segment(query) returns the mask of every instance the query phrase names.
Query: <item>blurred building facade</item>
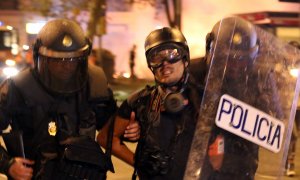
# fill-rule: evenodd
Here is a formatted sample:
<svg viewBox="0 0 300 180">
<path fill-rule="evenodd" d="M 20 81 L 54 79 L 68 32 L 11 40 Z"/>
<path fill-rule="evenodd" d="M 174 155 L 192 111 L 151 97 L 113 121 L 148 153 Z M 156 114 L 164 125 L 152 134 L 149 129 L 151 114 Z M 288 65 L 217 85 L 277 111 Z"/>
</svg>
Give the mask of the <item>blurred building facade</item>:
<svg viewBox="0 0 300 180">
<path fill-rule="evenodd" d="M 107 0 L 106 27 L 106 34 L 98 38 L 94 38 L 94 48 L 102 47 L 111 51 L 115 56 L 115 72 L 119 74 L 130 72 L 129 62 L 130 50 L 133 44 L 137 44 L 136 55 L 136 60 L 135 71 L 138 78 L 152 78 L 152 73 L 148 70 L 144 55 L 144 42 L 145 38 L 149 32 L 156 28 L 164 26 L 169 26 L 166 15 L 164 12 L 164 7 L 159 3 L 150 5 L 147 1 L 142 0 L 130 5 L 124 0 Z M 204 55 L 205 37 L 215 23 L 222 18 L 227 16 L 239 14 L 267 11 L 272 12 L 283 11 L 291 12 L 299 14 L 300 8 L 300 3 L 282 2 L 278 0 L 245 0 L 242 2 L 238 0 L 204 0 L 200 1 L 190 0 L 182 0 L 182 30 L 186 37 L 189 44 L 192 58 L 196 58 Z M 52 18 L 41 16 L 35 13 L 22 12 L 18 10 L 18 0 L 12 0 L 8 1 L 0 1 L 0 23 L 10 25 L 18 29 L 19 35 L 19 45 L 27 44 L 30 45 L 35 37 L 35 32 L 29 32 L 29 27 L 33 25 L 33 30 L 37 30 L 47 21 Z M 79 16 L 75 19 L 82 24 L 82 28 L 87 28 L 87 23 L 89 16 L 89 12 L 81 12 Z M 300 28 L 292 31 L 296 38 L 300 36 Z M 22 3 L 26 3 L 30 5 L 31 0 L 23 0 Z M 286 31 L 279 30 L 278 33 L 285 33 Z M 161 2 L 159 0 L 150 2 Z M 289 31 L 287 34 L 292 34 Z"/>
</svg>

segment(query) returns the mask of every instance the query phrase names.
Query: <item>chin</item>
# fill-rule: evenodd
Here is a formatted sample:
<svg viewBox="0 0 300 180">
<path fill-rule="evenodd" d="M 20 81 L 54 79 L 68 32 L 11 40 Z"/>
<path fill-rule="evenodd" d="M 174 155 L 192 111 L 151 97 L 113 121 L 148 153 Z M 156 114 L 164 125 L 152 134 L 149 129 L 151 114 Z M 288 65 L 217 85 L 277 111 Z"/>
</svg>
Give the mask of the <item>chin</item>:
<svg viewBox="0 0 300 180">
<path fill-rule="evenodd" d="M 160 82 L 167 84 L 172 84 L 177 82 L 177 80 L 171 79 L 164 79 Z"/>
</svg>

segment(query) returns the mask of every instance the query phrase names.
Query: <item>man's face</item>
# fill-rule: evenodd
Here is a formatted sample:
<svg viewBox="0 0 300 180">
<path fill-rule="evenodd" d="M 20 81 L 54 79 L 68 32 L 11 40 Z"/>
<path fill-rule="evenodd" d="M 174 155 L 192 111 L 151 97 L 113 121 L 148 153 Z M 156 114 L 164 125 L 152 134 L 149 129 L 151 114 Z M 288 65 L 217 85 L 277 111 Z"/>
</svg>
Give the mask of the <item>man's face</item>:
<svg viewBox="0 0 300 180">
<path fill-rule="evenodd" d="M 184 67 L 185 67 L 187 63 L 183 63 L 185 62 L 181 60 L 173 64 L 166 61 L 163 62 L 162 66 L 154 70 L 154 74 L 156 79 L 160 82 L 164 84 L 170 84 L 175 83 L 179 81 L 183 75 L 184 71 Z"/>
<path fill-rule="evenodd" d="M 58 79 L 63 81 L 67 81 L 71 79 L 75 73 L 77 69 L 78 65 L 78 61 L 69 59 L 61 60 L 63 59 L 50 59 L 48 62 L 48 67 L 51 74 L 53 76 Z"/>
<path fill-rule="evenodd" d="M 183 61 L 184 56 L 184 52 L 182 49 L 173 47 L 174 48 L 167 48 L 159 49 L 159 46 L 157 50 L 150 51 L 148 56 L 147 57 L 148 63 L 153 70 L 154 75 L 157 81 L 164 84 L 172 84 L 177 82 L 182 78 L 184 71 L 185 67 L 189 64 L 187 62 Z"/>
</svg>

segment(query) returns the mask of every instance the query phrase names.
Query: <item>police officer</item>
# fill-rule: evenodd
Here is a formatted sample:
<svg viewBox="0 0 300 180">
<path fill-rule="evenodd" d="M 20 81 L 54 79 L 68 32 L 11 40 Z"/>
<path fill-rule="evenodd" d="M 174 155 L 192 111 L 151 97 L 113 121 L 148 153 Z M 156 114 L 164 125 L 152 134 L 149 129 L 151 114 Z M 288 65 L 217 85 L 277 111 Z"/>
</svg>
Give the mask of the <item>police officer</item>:
<svg viewBox="0 0 300 180">
<path fill-rule="evenodd" d="M 113 170 L 108 152 L 104 154 L 99 145 L 95 140 L 96 130 L 100 130 L 116 110 L 116 104 L 111 90 L 107 85 L 107 81 L 102 69 L 94 66 L 88 66 L 87 60 L 92 47 L 89 39 L 85 37 L 83 30 L 77 23 L 67 19 L 57 19 L 48 22 L 39 33 L 33 47 L 34 61 L 34 68 L 22 71 L 19 75 L 6 81 L 0 88 L 0 125 L 1 131 L 11 124 L 12 132 L 21 134 L 23 138 L 24 157 L 14 157 L 19 155 L 12 151 L 7 152 L 1 147 L 0 171 L 13 179 L 56 179 L 60 178 L 67 179 L 106 179 L 106 170 Z M 136 132 L 137 128 L 136 124 L 130 124 L 129 131 Z"/>
<path fill-rule="evenodd" d="M 215 71 L 223 74 L 222 85 L 220 91 L 216 90 L 216 94 L 228 94 L 268 113 L 273 112 L 275 117 L 282 116 L 278 107 L 272 107 L 280 104 L 271 96 L 264 96 L 262 91 L 271 92 L 275 92 L 276 87 L 273 87 L 272 72 L 268 73 L 268 77 L 264 76 L 262 72 L 258 71 L 258 66 L 256 63 L 260 46 L 258 36 L 254 26 L 248 22 L 238 17 L 228 17 L 218 22 L 207 36 L 206 43 L 206 59 L 208 66 L 212 63 L 223 64 L 219 66 L 213 66 L 220 69 Z M 241 179 L 246 180 L 253 180 L 258 166 L 258 145 L 246 140 L 218 127 L 214 126 L 211 135 L 206 162 L 201 175 L 202 179 L 219 180 L 237 180 Z M 215 52 L 216 43 L 220 47 L 219 52 Z M 267 78 L 269 83 L 265 84 L 261 82 L 265 82 Z M 266 77 L 265 81 L 259 80 Z M 215 112 L 216 109 L 212 109 L 211 112 Z M 213 62 L 213 52 L 215 57 Z"/>
<path fill-rule="evenodd" d="M 116 120 L 113 144 L 113 153 L 135 167 L 135 169 L 140 179 L 182 179 L 184 174 L 186 164 L 195 126 L 202 95 L 202 89 L 198 89 L 189 73 L 188 69 L 190 61 L 189 48 L 185 38 L 179 30 L 174 28 L 166 27 L 152 31 L 145 40 L 145 52 L 148 66 L 154 76 L 156 84 L 153 86 L 148 86 L 134 94 L 124 101 L 120 107 Z M 125 128 L 129 121 L 137 118 L 141 127 L 141 134 L 135 154 L 135 156 L 124 144 L 120 143 L 120 137 L 126 129 Z M 100 133 L 98 139 L 101 142 L 105 141 L 106 137 Z"/>
</svg>

